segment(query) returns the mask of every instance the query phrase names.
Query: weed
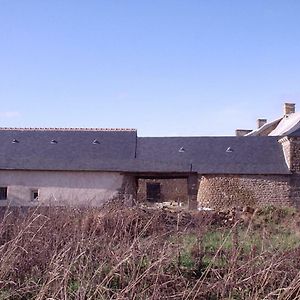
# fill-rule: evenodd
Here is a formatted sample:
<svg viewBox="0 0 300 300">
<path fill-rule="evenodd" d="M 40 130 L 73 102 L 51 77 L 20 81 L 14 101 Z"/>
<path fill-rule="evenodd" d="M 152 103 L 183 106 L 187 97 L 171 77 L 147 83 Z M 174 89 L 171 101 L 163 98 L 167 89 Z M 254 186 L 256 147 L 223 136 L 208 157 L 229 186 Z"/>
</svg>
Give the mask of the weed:
<svg viewBox="0 0 300 300">
<path fill-rule="evenodd" d="M 257 212 L 257 219 L 247 226 L 240 223 L 223 226 L 224 222 L 213 212 L 178 213 L 155 210 L 112 206 L 100 209 L 50 208 L 27 209 L 15 208 L 0 211 L 0 300 L 46 299 L 157 299 L 293 299 L 299 290 L 300 248 L 300 240 L 292 225 L 299 221 L 298 213 L 290 209 L 277 209 L 270 207 Z"/>
</svg>

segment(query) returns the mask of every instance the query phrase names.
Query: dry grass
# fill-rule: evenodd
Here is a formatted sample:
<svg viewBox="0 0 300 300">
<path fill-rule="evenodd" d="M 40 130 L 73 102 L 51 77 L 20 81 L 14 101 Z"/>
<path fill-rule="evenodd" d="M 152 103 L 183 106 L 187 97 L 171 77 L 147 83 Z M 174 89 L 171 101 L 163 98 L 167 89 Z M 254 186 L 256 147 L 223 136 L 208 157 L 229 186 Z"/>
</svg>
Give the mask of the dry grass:
<svg viewBox="0 0 300 300">
<path fill-rule="evenodd" d="M 300 252 L 297 222 L 299 217 L 294 211 L 269 209 L 258 212 L 256 217 L 246 225 L 234 220 L 229 224 L 224 225 L 223 218 L 213 212 L 183 213 L 173 213 L 135 208 L 106 207 L 101 209 L 49 208 L 14 209 L 2 210 L 0 220 L 0 299 L 166 299 L 300 299 Z"/>
</svg>

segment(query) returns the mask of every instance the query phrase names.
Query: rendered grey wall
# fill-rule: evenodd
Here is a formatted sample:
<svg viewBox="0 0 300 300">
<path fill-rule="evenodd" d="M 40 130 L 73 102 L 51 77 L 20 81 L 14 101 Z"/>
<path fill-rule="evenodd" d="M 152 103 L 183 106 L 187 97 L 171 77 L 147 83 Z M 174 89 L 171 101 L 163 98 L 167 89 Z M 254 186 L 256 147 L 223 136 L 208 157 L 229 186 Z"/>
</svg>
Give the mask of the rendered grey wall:
<svg viewBox="0 0 300 300">
<path fill-rule="evenodd" d="M 117 197 L 122 185 L 124 176 L 118 173 L 106 172 L 76 172 L 54 171 L 20 171 L 0 170 L 0 187 L 8 187 L 8 200 L 0 200 L 0 206 L 7 205 L 37 205 L 41 204 L 48 205 L 76 205 L 83 206 L 87 205 L 94 206 L 99 206 L 111 199 Z M 31 189 L 39 189 L 39 201 L 35 202 L 31 201 Z"/>
</svg>

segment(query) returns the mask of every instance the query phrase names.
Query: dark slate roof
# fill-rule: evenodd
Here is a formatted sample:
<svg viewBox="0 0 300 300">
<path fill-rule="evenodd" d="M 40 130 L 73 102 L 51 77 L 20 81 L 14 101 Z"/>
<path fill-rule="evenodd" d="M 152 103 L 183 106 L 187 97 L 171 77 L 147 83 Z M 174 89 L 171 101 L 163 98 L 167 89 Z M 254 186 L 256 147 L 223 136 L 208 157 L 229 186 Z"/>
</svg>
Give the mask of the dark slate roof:
<svg viewBox="0 0 300 300">
<path fill-rule="evenodd" d="M 294 131 L 288 134 L 289 137 L 300 137 L 300 128 L 299 128 Z"/>
<path fill-rule="evenodd" d="M 171 137 L 137 138 L 136 130 L 78 129 L 0 129 L 0 169 L 33 170 L 57 170 L 76 171 L 80 170 L 93 171 L 118 171 L 122 172 L 157 173 L 161 172 L 180 173 L 197 172 L 203 174 L 289 174 L 281 146 L 277 141 L 277 137 Z"/>
<path fill-rule="evenodd" d="M 0 169 L 39 170 L 93 170 L 114 171 L 125 170 L 128 164 L 127 161 L 134 159 L 136 147 L 136 130 L 98 129 L 0 129 Z"/>
<path fill-rule="evenodd" d="M 140 170 L 151 172 L 162 172 L 166 170 L 175 170 L 188 172 L 189 170 L 203 174 L 288 174 L 290 173 L 286 164 L 281 145 L 277 141 L 278 137 L 253 137 L 248 137 L 152 137 L 138 138 L 137 154 L 137 158 L 141 163 Z"/>
</svg>

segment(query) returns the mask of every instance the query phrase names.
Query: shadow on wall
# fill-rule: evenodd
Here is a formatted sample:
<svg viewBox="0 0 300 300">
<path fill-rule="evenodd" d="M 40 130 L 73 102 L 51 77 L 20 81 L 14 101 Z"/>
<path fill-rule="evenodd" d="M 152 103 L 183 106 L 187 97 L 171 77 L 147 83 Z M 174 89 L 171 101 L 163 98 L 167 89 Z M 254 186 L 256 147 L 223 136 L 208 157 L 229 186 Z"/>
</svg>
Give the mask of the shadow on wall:
<svg viewBox="0 0 300 300">
<path fill-rule="evenodd" d="M 188 203 L 188 192 L 187 179 L 180 179 L 139 179 L 138 182 L 137 198 L 138 202 L 144 202 L 148 201 L 153 202 L 169 202 Z"/>
</svg>

